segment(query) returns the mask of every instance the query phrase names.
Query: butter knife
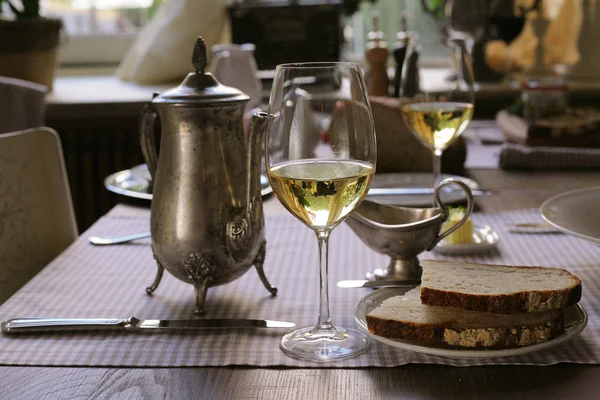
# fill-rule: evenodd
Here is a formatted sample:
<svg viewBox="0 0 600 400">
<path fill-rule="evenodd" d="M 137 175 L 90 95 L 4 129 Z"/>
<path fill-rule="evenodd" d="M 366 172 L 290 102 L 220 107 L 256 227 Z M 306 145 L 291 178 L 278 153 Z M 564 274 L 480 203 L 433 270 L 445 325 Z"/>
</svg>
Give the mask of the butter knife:
<svg viewBox="0 0 600 400">
<path fill-rule="evenodd" d="M 546 223 L 534 223 L 520 223 L 506 224 L 508 231 L 512 233 L 537 234 L 559 234 L 563 232 Z"/>
<path fill-rule="evenodd" d="M 412 188 L 408 187 L 404 188 L 400 187 L 401 188 L 370 188 L 367 195 L 370 196 L 380 196 L 403 195 L 428 195 L 434 193 L 434 188 Z M 491 195 L 495 193 L 492 190 L 484 189 L 471 189 L 472 195 L 476 196 L 487 195 Z"/>
<path fill-rule="evenodd" d="M 143 320 L 133 317 L 127 318 L 83 318 L 79 319 L 63 318 L 18 318 L 5 321 L 0 324 L 2 332 L 6 334 L 36 332 L 69 331 L 112 330 L 130 331 L 147 330 L 188 330 L 230 328 L 291 328 L 296 325 L 290 322 L 269 320 L 251 319 L 204 319 L 182 320 Z"/>
<path fill-rule="evenodd" d="M 389 286 L 404 287 L 412 287 L 417 286 L 421 284 L 421 279 L 407 279 L 405 280 L 377 280 L 373 281 L 367 280 L 343 280 L 338 282 L 337 286 L 341 288 L 376 288 Z"/>
</svg>

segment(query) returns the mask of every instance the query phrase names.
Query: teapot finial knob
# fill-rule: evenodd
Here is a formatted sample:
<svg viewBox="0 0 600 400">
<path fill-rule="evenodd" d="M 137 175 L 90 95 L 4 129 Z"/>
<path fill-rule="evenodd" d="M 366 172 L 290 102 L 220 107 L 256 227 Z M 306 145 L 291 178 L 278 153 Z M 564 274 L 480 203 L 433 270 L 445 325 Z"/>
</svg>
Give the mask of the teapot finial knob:
<svg viewBox="0 0 600 400">
<path fill-rule="evenodd" d="M 197 74 L 204 74 L 206 67 L 207 63 L 206 46 L 205 42 L 203 38 L 199 36 L 196 40 L 194 47 L 192 58 L 192 62 Z"/>
</svg>

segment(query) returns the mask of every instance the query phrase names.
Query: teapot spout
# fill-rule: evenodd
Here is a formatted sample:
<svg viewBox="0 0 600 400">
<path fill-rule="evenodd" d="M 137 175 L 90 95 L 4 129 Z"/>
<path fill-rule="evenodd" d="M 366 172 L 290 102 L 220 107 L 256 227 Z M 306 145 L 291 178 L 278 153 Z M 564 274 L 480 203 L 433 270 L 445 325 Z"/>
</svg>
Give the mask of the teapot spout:
<svg viewBox="0 0 600 400">
<path fill-rule="evenodd" d="M 257 193 L 260 199 L 260 190 L 261 186 L 260 181 L 261 162 L 262 156 L 261 152 L 264 135 L 267 125 L 272 116 L 265 112 L 256 112 L 252 117 L 248 132 L 247 161 L 247 180 L 248 184 L 247 191 L 247 204 L 249 204 Z"/>
</svg>

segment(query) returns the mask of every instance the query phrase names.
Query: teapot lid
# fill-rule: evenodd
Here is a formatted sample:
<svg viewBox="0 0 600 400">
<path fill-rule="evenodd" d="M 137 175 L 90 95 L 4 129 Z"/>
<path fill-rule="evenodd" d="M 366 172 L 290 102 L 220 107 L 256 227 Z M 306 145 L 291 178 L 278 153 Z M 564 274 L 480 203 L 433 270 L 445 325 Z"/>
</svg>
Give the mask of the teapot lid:
<svg viewBox="0 0 600 400">
<path fill-rule="evenodd" d="M 235 88 L 223 85 L 210 73 L 205 72 L 207 63 L 206 46 L 202 37 L 198 37 L 195 43 L 192 58 L 192 62 L 196 72 L 189 73 L 178 87 L 171 89 L 159 96 L 155 97 L 152 101 L 153 104 L 190 104 L 210 106 L 211 104 L 218 105 L 225 103 L 247 102 L 250 98 L 246 94 Z"/>
</svg>

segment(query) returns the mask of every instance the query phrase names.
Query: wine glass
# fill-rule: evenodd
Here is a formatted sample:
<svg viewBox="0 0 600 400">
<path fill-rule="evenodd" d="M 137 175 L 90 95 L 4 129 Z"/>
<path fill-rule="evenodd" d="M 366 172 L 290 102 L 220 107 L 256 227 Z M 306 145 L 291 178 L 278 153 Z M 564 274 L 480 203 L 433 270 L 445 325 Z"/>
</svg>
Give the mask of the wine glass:
<svg viewBox="0 0 600 400">
<path fill-rule="evenodd" d="M 376 164 L 376 149 L 374 125 L 361 68 L 355 63 L 334 62 L 330 63 L 303 63 L 279 65 L 276 70 L 271 92 L 269 110 L 271 118 L 267 126 L 266 166 L 270 183 L 276 196 L 287 210 L 312 230 L 317 235 L 320 278 L 320 300 L 319 315 L 315 326 L 302 328 L 284 336 L 280 343 L 281 350 L 291 357 L 320 362 L 338 360 L 353 357 L 365 351 L 369 344 L 368 337 L 358 330 L 333 326 L 330 316 L 328 294 L 328 241 L 330 234 L 361 202 L 368 192 Z M 322 135 L 317 120 L 332 119 L 326 135 Z"/>
<path fill-rule="evenodd" d="M 464 40 L 470 53 L 472 53 L 474 42 L 478 40 L 483 34 L 487 23 L 491 7 L 496 7 L 496 1 L 492 2 L 489 0 L 448 0 L 445 4 L 444 9 L 444 13 L 447 23 L 447 30 L 449 35 L 454 38 Z"/>
<path fill-rule="evenodd" d="M 459 72 L 455 74 L 440 73 L 439 69 L 421 68 L 419 55 L 424 46 L 439 46 L 439 42 L 429 41 L 423 41 L 415 37 L 409 44 L 403 68 L 400 93 L 403 100 L 401 112 L 408 128 L 433 154 L 433 188 L 439 183 L 441 174 L 441 159 L 443 151 L 458 137 L 462 134 L 467 127 L 473 115 L 474 108 L 473 75 L 469 54 L 461 40 L 447 39 L 444 54 L 437 54 L 438 60 L 448 65 L 454 65 Z"/>
</svg>

